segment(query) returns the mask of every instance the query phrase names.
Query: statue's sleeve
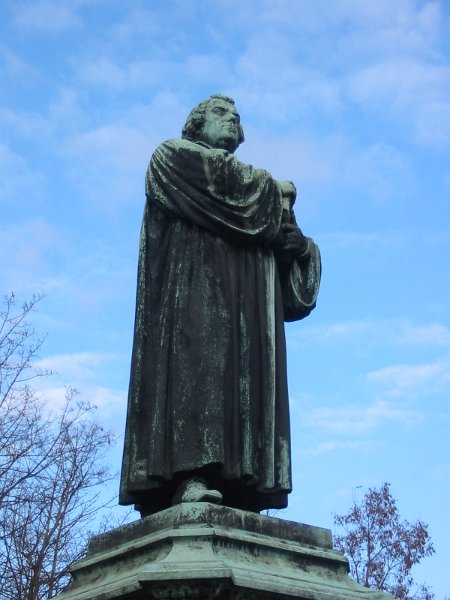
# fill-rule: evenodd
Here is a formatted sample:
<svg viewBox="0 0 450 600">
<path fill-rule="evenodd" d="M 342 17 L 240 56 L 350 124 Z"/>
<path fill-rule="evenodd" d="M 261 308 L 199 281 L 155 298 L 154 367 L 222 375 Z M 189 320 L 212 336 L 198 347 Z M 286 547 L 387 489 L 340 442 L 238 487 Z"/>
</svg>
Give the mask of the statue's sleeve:
<svg viewBox="0 0 450 600">
<path fill-rule="evenodd" d="M 295 258 L 281 269 L 282 272 L 281 283 L 283 298 L 285 321 L 291 321 L 299 320 L 309 315 L 311 311 L 315 308 L 321 277 L 321 261 L 320 252 L 318 247 L 311 238 L 307 238 L 308 246 L 306 251 L 303 256 Z"/>
<path fill-rule="evenodd" d="M 208 230 L 220 236 L 240 239 L 251 243 L 268 244 L 274 239 L 280 228 L 282 211 L 281 192 L 279 184 L 265 171 L 240 162 L 234 155 L 224 150 L 207 148 L 202 145 L 183 140 L 170 140 L 160 145 L 153 155 L 147 174 L 146 185 L 146 192 L 149 204 L 154 203 L 167 212 Z"/>
</svg>

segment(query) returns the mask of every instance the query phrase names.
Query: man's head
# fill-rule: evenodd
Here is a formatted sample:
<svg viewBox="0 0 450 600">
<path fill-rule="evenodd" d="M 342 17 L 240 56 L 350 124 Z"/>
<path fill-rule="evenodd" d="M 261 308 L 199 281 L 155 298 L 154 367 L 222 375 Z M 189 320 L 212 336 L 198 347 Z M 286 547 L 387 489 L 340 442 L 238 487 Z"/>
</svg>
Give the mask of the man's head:
<svg viewBox="0 0 450 600">
<path fill-rule="evenodd" d="M 182 138 L 192 141 L 202 141 L 210 145 L 215 148 L 221 148 L 233 152 L 244 140 L 244 135 L 239 116 L 235 108 L 234 100 L 226 96 L 219 94 L 215 94 L 194 108 L 189 115 L 182 131 Z"/>
</svg>

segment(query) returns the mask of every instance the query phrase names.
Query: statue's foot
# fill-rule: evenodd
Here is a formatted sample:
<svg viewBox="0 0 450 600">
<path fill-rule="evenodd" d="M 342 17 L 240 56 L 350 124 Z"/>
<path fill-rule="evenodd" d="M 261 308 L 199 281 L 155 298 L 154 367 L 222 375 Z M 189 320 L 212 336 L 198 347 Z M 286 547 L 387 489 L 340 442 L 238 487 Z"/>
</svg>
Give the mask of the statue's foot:
<svg viewBox="0 0 450 600">
<path fill-rule="evenodd" d="M 174 505 L 179 503 L 196 502 L 210 502 L 216 504 L 220 504 L 222 500 L 222 494 L 217 490 L 208 489 L 206 482 L 200 478 L 192 478 L 182 482 L 174 496 L 172 503 Z"/>
</svg>

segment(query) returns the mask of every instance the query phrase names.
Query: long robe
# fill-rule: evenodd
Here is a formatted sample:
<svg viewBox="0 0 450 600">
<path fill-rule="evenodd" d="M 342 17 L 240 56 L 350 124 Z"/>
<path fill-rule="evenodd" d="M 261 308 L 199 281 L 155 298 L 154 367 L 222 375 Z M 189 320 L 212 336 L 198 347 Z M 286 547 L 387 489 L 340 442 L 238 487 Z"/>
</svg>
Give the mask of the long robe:
<svg viewBox="0 0 450 600">
<path fill-rule="evenodd" d="M 191 475 L 202 475 L 211 486 L 222 491 L 224 504 L 250 510 L 286 506 L 291 486 L 289 408 L 287 384 L 284 321 L 305 318 L 314 307 L 320 278 L 320 252 L 310 239 L 308 256 L 287 263 L 277 260 L 272 247 L 282 221 L 281 188 L 268 172 L 241 163 L 231 152 L 184 140 L 171 140 L 161 144 L 152 157 L 146 177 L 146 202 L 140 245 L 135 326 L 120 495 L 120 504 L 134 503 L 145 515 L 169 506 L 179 481 Z"/>
</svg>

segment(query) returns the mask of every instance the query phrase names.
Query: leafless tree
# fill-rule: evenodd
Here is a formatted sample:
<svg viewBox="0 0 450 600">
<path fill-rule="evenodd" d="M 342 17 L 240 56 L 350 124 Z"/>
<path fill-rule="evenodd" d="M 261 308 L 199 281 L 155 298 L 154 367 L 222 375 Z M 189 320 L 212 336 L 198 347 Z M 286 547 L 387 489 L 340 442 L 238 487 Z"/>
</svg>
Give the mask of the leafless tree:
<svg viewBox="0 0 450 600">
<path fill-rule="evenodd" d="M 103 459 L 112 441 L 111 433 L 102 429 L 94 417 L 94 407 L 81 399 L 76 390 L 67 389 L 64 407 L 58 411 L 49 410 L 45 403 L 30 387 L 30 381 L 35 377 L 49 374 L 33 370 L 33 361 L 43 341 L 28 324 L 28 318 L 40 298 L 36 297 L 18 309 L 13 295 L 4 301 L 4 310 L 0 314 L 0 600 L 42 600 L 52 598 L 67 585 L 69 566 L 82 556 L 89 534 L 89 530 L 101 506 L 101 486 L 112 477 Z"/>
<path fill-rule="evenodd" d="M 390 484 L 384 483 L 380 489 L 370 488 L 359 503 L 355 501 L 349 512 L 344 515 L 335 515 L 334 521 L 343 533 L 334 537 L 334 547 L 345 554 L 349 560 L 351 576 L 359 583 L 367 587 L 392 593 L 396 598 L 407 600 L 431 600 L 435 597 L 427 585 L 416 585 L 410 570 L 424 558 L 434 553 L 434 548 L 429 535 L 427 526 L 422 520 L 412 524 L 405 520 L 401 522 L 396 503 L 390 492 Z"/>
<path fill-rule="evenodd" d="M 38 471 L 43 457 L 40 448 L 42 429 L 41 410 L 35 393 L 28 384 L 32 378 L 46 374 L 32 368 L 32 362 L 42 343 L 42 338 L 38 337 L 28 323 L 27 319 L 41 298 L 36 296 L 17 309 L 14 293 L 4 299 L 4 306 L 0 313 L 0 506 L 8 501 L 15 488 Z"/>
</svg>

